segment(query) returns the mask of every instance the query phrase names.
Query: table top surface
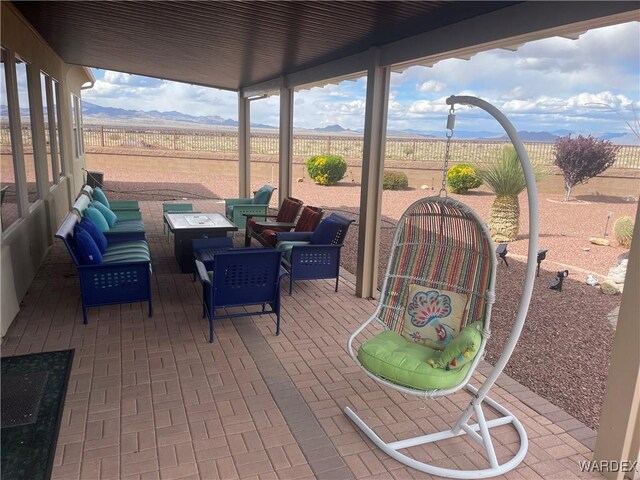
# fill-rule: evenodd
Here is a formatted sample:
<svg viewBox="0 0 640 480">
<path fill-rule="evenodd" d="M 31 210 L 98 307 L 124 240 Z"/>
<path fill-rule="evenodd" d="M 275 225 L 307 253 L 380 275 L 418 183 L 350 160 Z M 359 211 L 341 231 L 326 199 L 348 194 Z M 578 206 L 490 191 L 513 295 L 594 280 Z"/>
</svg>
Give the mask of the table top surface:
<svg viewBox="0 0 640 480">
<path fill-rule="evenodd" d="M 238 227 L 232 223 L 224 216 L 218 213 L 203 213 L 183 212 L 181 213 L 165 213 L 164 216 L 171 230 L 214 230 L 237 231 Z"/>
</svg>

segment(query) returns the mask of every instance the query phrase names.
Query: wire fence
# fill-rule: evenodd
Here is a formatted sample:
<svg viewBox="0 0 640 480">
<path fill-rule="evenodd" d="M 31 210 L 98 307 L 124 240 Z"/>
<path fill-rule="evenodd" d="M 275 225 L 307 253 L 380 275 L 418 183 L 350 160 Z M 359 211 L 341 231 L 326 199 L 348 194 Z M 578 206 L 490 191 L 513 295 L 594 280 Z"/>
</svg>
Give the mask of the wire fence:
<svg viewBox="0 0 640 480">
<path fill-rule="evenodd" d="M 194 151 L 223 153 L 238 153 L 238 131 L 191 129 L 181 129 L 125 126 L 83 125 L 85 146 L 156 150 Z M 346 135 L 293 134 L 293 156 L 307 157 L 320 154 L 336 154 L 348 159 L 361 159 L 363 155 L 363 136 Z M 444 156 L 446 139 L 399 137 L 388 137 L 386 143 L 386 159 L 413 162 L 441 161 Z M 454 138 L 451 147 L 451 157 L 453 161 L 483 164 L 495 162 L 499 158 L 506 141 L 496 140 L 464 140 Z M 251 154 L 278 155 L 279 147 L 279 137 L 277 133 L 251 132 Z M 524 142 L 532 162 L 541 165 L 552 165 L 554 161 L 554 144 L 549 142 Z M 640 145 L 619 145 L 614 168 L 640 169 Z M 1 128 L 0 133 L 0 145 L 9 144 L 9 128 Z M 23 130 L 23 140 L 26 146 L 31 142 L 30 129 L 26 126 Z"/>
</svg>

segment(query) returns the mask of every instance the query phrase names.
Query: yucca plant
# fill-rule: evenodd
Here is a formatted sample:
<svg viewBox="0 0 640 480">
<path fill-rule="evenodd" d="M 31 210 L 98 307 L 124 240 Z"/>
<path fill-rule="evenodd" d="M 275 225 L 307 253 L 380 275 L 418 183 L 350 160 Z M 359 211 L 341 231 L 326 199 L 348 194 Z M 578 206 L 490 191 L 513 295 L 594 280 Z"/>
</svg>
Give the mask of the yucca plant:
<svg viewBox="0 0 640 480">
<path fill-rule="evenodd" d="M 496 196 L 490 209 L 488 224 L 493 240 L 497 242 L 507 242 L 516 240 L 519 230 L 519 220 L 520 212 L 518 196 L 527 186 L 521 164 L 515 149 L 511 146 L 504 146 L 500 160 L 487 168 L 479 168 L 476 173 L 482 181 Z M 534 173 L 537 181 L 547 173 L 534 165 Z"/>
</svg>

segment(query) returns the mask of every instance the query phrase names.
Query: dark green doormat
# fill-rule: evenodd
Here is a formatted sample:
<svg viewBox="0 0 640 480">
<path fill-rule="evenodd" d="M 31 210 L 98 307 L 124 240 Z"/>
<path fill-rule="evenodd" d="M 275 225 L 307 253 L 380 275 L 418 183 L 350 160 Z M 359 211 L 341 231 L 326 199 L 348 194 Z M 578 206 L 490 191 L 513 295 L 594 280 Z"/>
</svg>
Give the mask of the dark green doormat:
<svg viewBox="0 0 640 480">
<path fill-rule="evenodd" d="M 56 445 L 73 358 L 74 350 L 49 352 L 1 358 L 1 382 L 0 399 L 1 421 L 1 480 L 37 480 L 50 478 L 53 465 Z"/>
</svg>

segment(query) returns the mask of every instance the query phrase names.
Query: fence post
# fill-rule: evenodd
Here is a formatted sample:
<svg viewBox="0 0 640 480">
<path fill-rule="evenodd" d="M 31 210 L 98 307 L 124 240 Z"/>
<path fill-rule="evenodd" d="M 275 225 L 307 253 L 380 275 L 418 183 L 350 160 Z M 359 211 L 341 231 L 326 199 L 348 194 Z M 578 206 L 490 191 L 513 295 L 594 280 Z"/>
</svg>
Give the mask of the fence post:
<svg viewBox="0 0 640 480">
<path fill-rule="evenodd" d="M 415 161 L 416 159 L 416 148 L 417 146 L 415 138 L 413 141 L 412 152 L 412 160 Z"/>
<path fill-rule="evenodd" d="M 173 150 L 177 150 L 177 130 L 174 130 L 173 133 Z"/>
<path fill-rule="evenodd" d="M 327 139 L 327 145 L 326 152 L 327 154 L 331 154 L 332 141 L 332 137 L 330 135 Z"/>
<path fill-rule="evenodd" d="M 101 142 L 101 146 L 103 147 L 105 146 L 104 135 L 104 126 L 101 126 L 100 128 Z"/>
</svg>

